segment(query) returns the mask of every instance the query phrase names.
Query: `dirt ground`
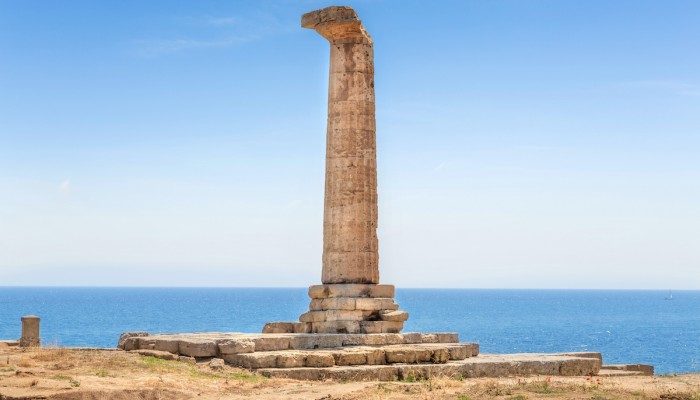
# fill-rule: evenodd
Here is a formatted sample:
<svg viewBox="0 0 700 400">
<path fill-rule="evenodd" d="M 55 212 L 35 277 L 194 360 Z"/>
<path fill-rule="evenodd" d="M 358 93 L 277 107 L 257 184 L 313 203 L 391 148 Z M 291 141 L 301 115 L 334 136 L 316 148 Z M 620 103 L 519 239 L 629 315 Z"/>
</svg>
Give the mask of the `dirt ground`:
<svg viewBox="0 0 700 400">
<path fill-rule="evenodd" d="M 441 399 L 465 400 L 488 399 L 590 399 L 594 400 L 623 399 L 700 400 L 700 374 L 645 377 L 554 377 L 540 376 L 495 379 L 485 378 L 457 380 L 439 377 L 416 382 L 303 382 L 280 379 L 268 379 L 247 371 L 229 367 L 214 369 L 206 362 L 194 365 L 186 362 L 168 361 L 121 351 L 103 351 L 50 348 L 24 350 L 13 347 L 0 348 L 0 400 L 19 399 L 112 400 L 152 399 L 166 400 L 189 399 L 322 399 L 326 400 Z"/>
</svg>

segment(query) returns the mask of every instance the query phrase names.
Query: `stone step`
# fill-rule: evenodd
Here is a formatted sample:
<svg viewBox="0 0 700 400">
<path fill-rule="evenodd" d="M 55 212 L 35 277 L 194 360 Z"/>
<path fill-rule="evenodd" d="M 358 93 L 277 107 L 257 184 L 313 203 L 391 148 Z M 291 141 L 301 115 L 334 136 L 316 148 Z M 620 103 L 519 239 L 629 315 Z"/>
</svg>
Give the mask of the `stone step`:
<svg viewBox="0 0 700 400">
<path fill-rule="evenodd" d="M 600 360 L 596 358 L 586 358 L 560 355 L 542 354 L 505 354 L 503 355 L 486 355 L 438 364 L 420 363 L 416 364 L 364 365 L 350 366 L 316 367 L 265 368 L 257 370 L 264 376 L 302 380 L 318 380 L 371 381 L 413 380 L 426 379 L 437 376 L 455 378 L 525 376 L 531 375 L 572 376 L 583 376 L 596 375 L 600 370 Z"/>
<path fill-rule="evenodd" d="M 637 364 L 611 364 L 609 365 L 603 365 L 602 368 L 608 371 L 619 371 L 634 372 L 638 372 L 646 376 L 654 376 L 654 369 L 653 365 Z"/>
<path fill-rule="evenodd" d="M 601 368 L 598 374 L 598 376 L 610 377 L 625 376 L 642 376 L 646 375 L 643 372 L 639 371 L 631 371 L 617 370 Z"/>
<path fill-rule="evenodd" d="M 378 347 L 370 346 L 356 346 L 322 349 L 270 351 L 224 355 L 224 360 L 234 366 L 249 369 L 274 368 L 318 367 L 348 366 L 355 365 L 382 365 L 398 363 L 445 363 L 451 360 L 459 360 L 478 355 L 478 347 L 473 344 L 436 344 L 391 345 Z"/>
<path fill-rule="evenodd" d="M 330 348 L 349 346 L 379 346 L 403 344 L 438 343 L 458 343 L 459 339 L 457 333 L 402 333 L 352 334 L 295 334 L 291 333 L 273 334 L 213 333 L 167 334 L 149 335 L 145 333 L 138 333 L 145 336 L 129 336 L 125 333 L 124 340 L 119 344 L 119 348 L 125 350 L 152 350 L 165 351 L 175 354 L 199 358 L 206 357 L 215 357 L 228 354 L 250 353 L 264 351 L 295 350 Z"/>
</svg>

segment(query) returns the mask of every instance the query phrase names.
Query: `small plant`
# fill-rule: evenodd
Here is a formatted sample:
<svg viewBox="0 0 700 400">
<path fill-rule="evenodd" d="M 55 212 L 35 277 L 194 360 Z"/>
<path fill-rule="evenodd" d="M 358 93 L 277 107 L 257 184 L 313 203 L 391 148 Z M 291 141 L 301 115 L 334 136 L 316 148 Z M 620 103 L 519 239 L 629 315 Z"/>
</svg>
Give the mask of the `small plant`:
<svg viewBox="0 0 700 400">
<path fill-rule="evenodd" d="M 523 395 L 517 395 L 515 396 L 510 398 L 509 400 L 527 400 L 527 396 Z"/>
<path fill-rule="evenodd" d="M 80 387 L 80 382 L 76 380 L 72 379 L 70 379 L 69 384 L 70 382 L 70 386 L 75 388 Z"/>
<path fill-rule="evenodd" d="M 549 382 L 545 381 L 540 381 L 542 382 L 536 381 L 538 382 L 532 382 L 526 385 L 525 389 L 530 392 L 540 394 L 550 394 L 554 392 L 552 387 Z"/>
<path fill-rule="evenodd" d="M 469 396 L 463 395 L 459 395 L 457 398 L 457 400 L 472 400 Z"/>
</svg>

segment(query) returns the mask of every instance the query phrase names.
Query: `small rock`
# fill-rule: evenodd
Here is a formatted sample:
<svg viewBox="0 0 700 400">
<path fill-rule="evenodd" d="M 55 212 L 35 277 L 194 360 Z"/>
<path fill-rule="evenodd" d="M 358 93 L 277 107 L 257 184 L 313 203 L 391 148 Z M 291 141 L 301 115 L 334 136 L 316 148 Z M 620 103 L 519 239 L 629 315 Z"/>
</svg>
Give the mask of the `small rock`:
<svg viewBox="0 0 700 400">
<path fill-rule="evenodd" d="M 214 370 L 218 371 L 223 369 L 225 365 L 225 363 L 223 359 L 219 358 L 213 358 L 209 363 L 209 367 Z"/>
</svg>

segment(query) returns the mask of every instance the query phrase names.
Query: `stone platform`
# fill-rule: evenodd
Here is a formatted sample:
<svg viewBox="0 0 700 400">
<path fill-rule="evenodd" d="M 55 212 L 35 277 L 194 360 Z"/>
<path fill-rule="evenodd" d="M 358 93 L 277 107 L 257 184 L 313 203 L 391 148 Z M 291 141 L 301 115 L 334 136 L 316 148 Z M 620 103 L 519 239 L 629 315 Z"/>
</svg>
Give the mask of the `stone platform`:
<svg viewBox="0 0 700 400">
<path fill-rule="evenodd" d="M 478 343 L 460 343 L 457 333 L 289 334 L 200 333 L 151 335 L 141 332 L 123 334 L 117 348 L 163 358 L 195 362 L 215 358 L 223 359 L 228 365 L 259 371 L 263 376 L 308 380 L 332 379 L 363 380 L 389 380 L 437 376 L 456 377 L 495 377 L 540 374 L 555 375 L 596 375 L 601 368 L 602 360 L 600 353 L 480 355 Z"/>
</svg>

